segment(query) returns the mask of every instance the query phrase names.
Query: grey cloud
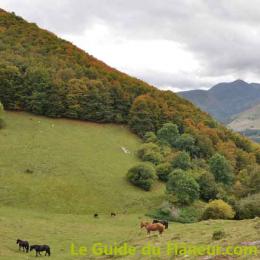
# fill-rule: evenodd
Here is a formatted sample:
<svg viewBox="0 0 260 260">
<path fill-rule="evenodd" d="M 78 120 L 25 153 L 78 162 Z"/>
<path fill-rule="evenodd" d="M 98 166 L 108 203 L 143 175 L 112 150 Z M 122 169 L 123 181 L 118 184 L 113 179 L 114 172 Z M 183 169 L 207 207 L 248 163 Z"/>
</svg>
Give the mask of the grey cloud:
<svg viewBox="0 0 260 260">
<path fill-rule="evenodd" d="M 133 0 L 129 1 L 123 0 L 39 0 L 2 0 L 3 4 L 26 18 L 60 34 L 79 34 L 97 21 L 101 21 L 117 34 L 128 39 L 166 39 L 184 44 L 202 66 L 201 76 L 214 77 L 230 74 L 240 77 L 249 73 L 259 74 L 260 46 L 260 6 L 257 0 L 246 1 L 242 0 L 208 0 Z M 174 79 L 183 85 L 186 81 L 178 80 L 176 76 L 169 80 L 167 75 L 150 76 L 152 81 L 160 85 L 170 84 L 174 85 Z M 194 86 L 195 78 L 186 77 L 187 85 Z M 143 71 L 143 75 L 148 74 Z"/>
</svg>

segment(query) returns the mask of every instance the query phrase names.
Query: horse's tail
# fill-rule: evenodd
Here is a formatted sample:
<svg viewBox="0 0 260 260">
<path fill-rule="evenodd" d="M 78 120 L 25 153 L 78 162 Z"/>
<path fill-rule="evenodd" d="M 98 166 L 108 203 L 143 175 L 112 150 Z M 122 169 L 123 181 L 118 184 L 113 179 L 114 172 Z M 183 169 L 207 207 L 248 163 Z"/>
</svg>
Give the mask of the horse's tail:
<svg viewBox="0 0 260 260">
<path fill-rule="evenodd" d="M 49 247 L 47 251 L 47 252 L 50 257 L 51 253 L 50 248 Z"/>
</svg>

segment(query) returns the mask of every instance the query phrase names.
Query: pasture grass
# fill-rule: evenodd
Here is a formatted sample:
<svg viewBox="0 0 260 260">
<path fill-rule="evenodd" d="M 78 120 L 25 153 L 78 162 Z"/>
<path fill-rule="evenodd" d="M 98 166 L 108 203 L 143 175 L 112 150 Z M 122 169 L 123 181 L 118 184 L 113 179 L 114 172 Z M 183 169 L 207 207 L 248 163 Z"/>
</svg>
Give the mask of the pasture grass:
<svg viewBox="0 0 260 260">
<path fill-rule="evenodd" d="M 72 120 L 47 118 L 20 112 L 6 112 L 5 117 L 6 127 L 0 131 L 0 205 L 12 207 L 25 208 L 56 213 L 91 214 L 96 213 L 108 213 L 112 211 L 123 213 L 134 213 L 145 212 L 153 206 L 160 204 L 163 199 L 165 188 L 163 184 L 157 183 L 151 192 L 146 192 L 129 184 L 125 177 L 129 168 L 139 162 L 135 154 L 140 144 L 140 140 L 125 127 L 111 124 L 98 124 Z M 125 153 L 121 147 L 125 148 L 131 153 Z"/>
<path fill-rule="evenodd" d="M 50 259 L 64 260 L 73 259 L 107 259 L 111 258 L 130 259 L 176 259 L 166 255 L 166 245 L 168 241 L 183 243 L 215 245 L 236 245 L 244 241 L 255 241 L 260 239 L 260 220 L 226 221 L 221 220 L 207 221 L 191 224 L 171 223 L 169 228 L 161 237 L 154 235 L 147 236 L 145 230 L 140 229 L 139 224 L 141 220 L 149 220 L 144 214 L 161 203 L 164 199 L 165 186 L 161 183 L 157 183 L 151 192 L 145 192 L 129 184 L 125 177 L 127 170 L 138 162 L 135 153 L 140 144 L 140 140 L 125 127 L 108 124 L 103 125 L 70 120 L 45 118 L 25 113 L 7 112 L 5 116 L 6 127 L 0 131 L 0 260 L 35 259 L 35 252 L 27 253 L 19 252 L 16 243 L 17 238 L 27 240 L 32 244 L 47 244 L 51 246 L 52 255 Z M 119 246 L 125 242 L 137 248 L 137 254 L 132 257 L 105 256 L 95 257 L 90 253 L 83 257 L 72 257 L 70 251 L 70 246 L 73 242 L 76 247 L 84 246 L 90 249 L 97 242 L 108 244 L 116 242 Z M 161 248 L 161 256 L 144 256 L 139 253 L 141 248 L 149 242 Z M 212 240 L 212 234 L 218 230 L 223 230 L 226 236 L 219 240 Z M 124 153 L 120 147 L 125 147 L 130 153 Z M 260 259 L 250 256 L 238 259 Z M 204 259 L 199 257 L 185 257 L 185 259 Z M 110 212 L 117 212 L 117 217 L 111 217 Z M 100 214 L 97 219 L 93 217 L 94 212 Z"/>
<path fill-rule="evenodd" d="M 140 229 L 139 224 L 141 220 L 149 220 L 141 214 L 120 214 L 113 218 L 108 214 L 101 214 L 97 220 L 91 215 L 80 215 L 64 214 L 44 213 L 31 210 L 16 209 L 5 207 L 0 207 L 0 259 L 6 260 L 13 259 L 35 259 L 35 252 L 25 253 L 18 251 L 18 247 L 15 243 L 17 238 L 29 240 L 30 243 L 49 244 L 52 252 L 51 259 L 63 260 L 72 259 L 107 259 L 111 258 L 130 259 L 175 259 L 166 255 L 166 244 L 168 241 L 182 243 L 188 243 L 198 245 L 205 244 L 226 246 L 231 245 L 238 245 L 244 241 L 252 241 L 259 240 L 259 233 L 260 219 L 251 220 L 235 221 L 213 220 L 190 224 L 170 223 L 169 229 L 165 231 L 161 237 L 155 234 L 147 235 L 145 230 Z M 137 248 L 137 254 L 134 256 L 123 257 L 113 256 L 93 256 L 91 249 L 92 245 L 97 242 L 101 242 L 105 244 L 112 244 L 115 242 L 119 245 L 125 242 Z M 161 253 L 160 257 L 152 256 L 144 256 L 140 254 L 141 248 L 149 243 L 161 247 Z M 73 242 L 77 251 L 80 246 L 85 246 L 90 250 L 85 257 L 72 256 L 70 252 L 70 247 Z M 218 229 L 225 230 L 226 236 L 222 239 L 217 241 L 212 239 L 212 234 Z M 259 258 L 251 256 L 238 259 L 259 259 Z M 203 259 L 200 257 L 185 257 L 185 259 Z M 182 260 L 182 257 L 177 258 Z"/>
</svg>

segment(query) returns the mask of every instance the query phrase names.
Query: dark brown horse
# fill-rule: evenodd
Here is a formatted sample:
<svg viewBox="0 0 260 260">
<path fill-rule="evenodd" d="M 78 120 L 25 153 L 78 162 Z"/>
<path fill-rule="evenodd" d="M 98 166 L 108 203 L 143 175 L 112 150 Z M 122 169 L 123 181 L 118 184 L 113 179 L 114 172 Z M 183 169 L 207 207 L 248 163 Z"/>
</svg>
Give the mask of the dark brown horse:
<svg viewBox="0 0 260 260">
<path fill-rule="evenodd" d="M 150 234 L 151 231 L 158 231 L 160 235 L 161 234 L 164 232 L 165 228 L 165 226 L 164 225 L 160 223 L 156 223 L 152 224 L 148 222 L 143 222 L 143 220 L 140 224 L 141 229 L 142 228 L 145 227 L 147 231 L 147 234 Z"/>
<path fill-rule="evenodd" d="M 23 249 L 23 251 L 26 251 L 27 254 L 29 250 L 29 245 L 28 241 L 24 241 L 19 239 L 18 238 L 16 242 L 19 246 L 19 250 Z"/>
</svg>

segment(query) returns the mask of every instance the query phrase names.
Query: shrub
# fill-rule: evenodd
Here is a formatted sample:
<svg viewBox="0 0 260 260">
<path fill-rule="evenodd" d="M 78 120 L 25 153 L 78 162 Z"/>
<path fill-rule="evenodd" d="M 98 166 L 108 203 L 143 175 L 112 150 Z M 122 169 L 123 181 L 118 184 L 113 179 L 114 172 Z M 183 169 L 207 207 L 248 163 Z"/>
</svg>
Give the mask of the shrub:
<svg viewBox="0 0 260 260">
<path fill-rule="evenodd" d="M 147 143 L 153 143 L 157 142 L 157 138 L 154 132 L 146 132 L 146 134 L 144 136 L 144 141 Z"/>
<path fill-rule="evenodd" d="M 202 219 L 233 219 L 235 214 L 235 213 L 231 206 L 222 200 L 214 200 L 209 203 L 202 216 Z"/>
<path fill-rule="evenodd" d="M 144 161 L 148 161 L 153 163 L 157 165 L 157 164 L 161 162 L 162 160 L 163 159 L 161 154 L 160 153 L 160 147 L 157 145 L 153 143 L 146 143 L 141 146 L 142 147 L 138 150 L 137 154 L 140 159 Z"/>
<path fill-rule="evenodd" d="M 215 180 L 218 182 L 221 182 L 228 185 L 229 184 L 231 184 L 233 180 L 233 176 L 230 165 L 229 164 L 225 157 L 217 153 L 214 156 L 213 155 L 209 161 L 210 169 L 214 176 L 215 176 Z"/>
<path fill-rule="evenodd" d="M 216 230 L 218 231 L 214 231 L 212 236 L 212 240 L 219 240 L 225 237 L 226 235 L 224 231 L 222 230 Z"/>
<path fill-rule="evenodd" d="M 169 179 L 166 186 L 167 192 L 176 196 L 177 202 L 178 202 L 182 205 L 189 205 L 199 198 L 199 186 L 197 182 L 196 182 L 194 178 L 188 175 L 182 170 L 179 169 L 174 171 L 169 175 Z"/>
<path fill-rule="evenodd" d="M 240 219 L 248 219 L 260 216 L 260 193 L 258 193 L 247 197 L 240 200 L 237 207 L 237 218 Z"/>
<path fill-rule="evenodd" d="M 148 191 L 151 189 L 152 185 L 157 178 L 155 170 L 151 165 L 143 163 L 141 163 L 129 169 L 127 176 L 128 180 L 133 184 L 147 191 Z"/>
<path fill-rule="evenodd" d="M 159 179 L 166 182 L 168 181 L 168 175 L 171 173 L 172 169 L 171 164 L 169 163 L 161 163 L 163 164 L 159 164 L 156 168 L 156 172 Z"/>
<path fill-rule="evenodd" d="M 200 198 L 206 201 L 208 201 L 216 198 L 216 197 L 218 193 L 217 185 L 216 185 L 214 177 L 211 173 L 206 172 L 199 177 L 198 182 L 200 186 Z"/>
<path fill-rule="evenodd" d="M 191 168 L 191 162 L 189 154 L 185 152 L 181 152 L 179 153 L 178 153 L 176 157 L 173 159 L 172 163 L 172 167 L 174 168 L 178 168 L 184 170 L 189 170 L 187 169 Z"/>
</svg>

